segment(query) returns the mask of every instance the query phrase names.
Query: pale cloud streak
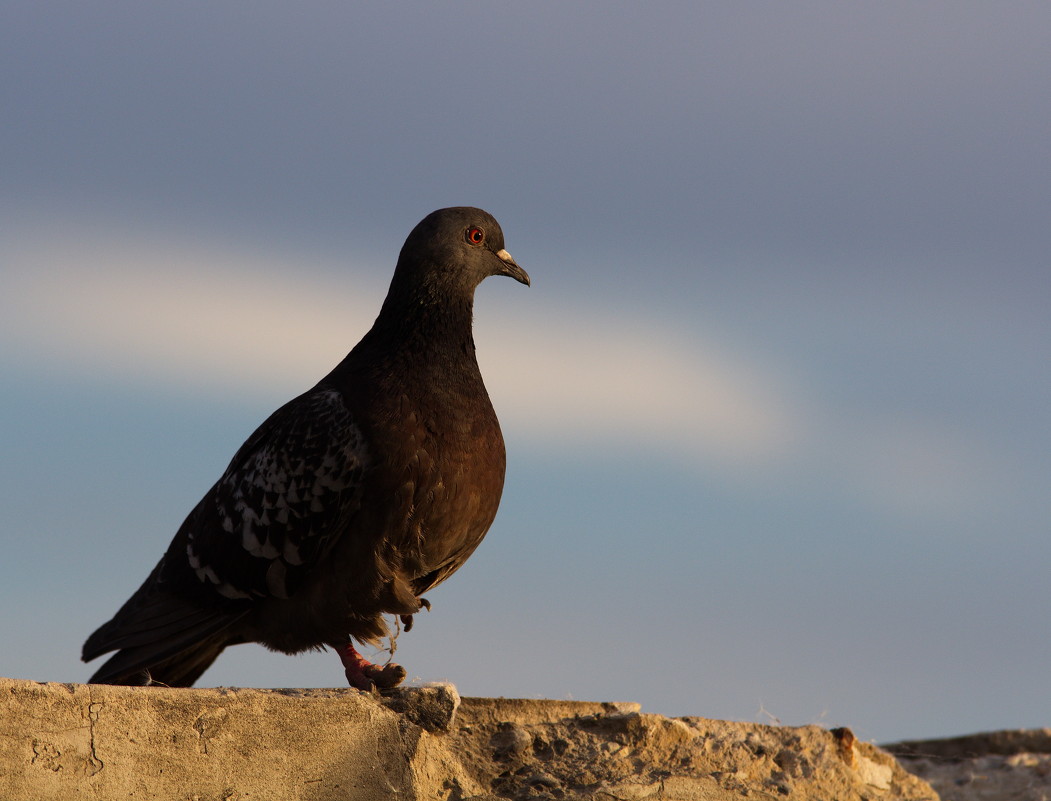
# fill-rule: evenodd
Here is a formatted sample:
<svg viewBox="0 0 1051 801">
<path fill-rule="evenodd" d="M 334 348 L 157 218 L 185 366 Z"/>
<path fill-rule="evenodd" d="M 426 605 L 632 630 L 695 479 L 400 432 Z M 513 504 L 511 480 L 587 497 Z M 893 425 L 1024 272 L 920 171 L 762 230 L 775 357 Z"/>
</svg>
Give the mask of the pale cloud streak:
<svg viewBox="0 0 1051 801">
<path fill-rule="evenodd" d="M 147 380 L 228 393 L 272 389 L 278 375 L 297 385 L 309 385 L 349 347 L 348 342 L 367 330 L 384 290 L 376 284 L 356 295 L 342 282 L 306 270 L 301 266 L 220 249 L 177 246 L 158 248 L 133 243 L 89 241 L 29 246 L 13 254 L 12 289 L 2 325 L 7 329 L 7 339 L 74 370 L 84 368 L 126 381 Z"/>
<path fill-rule="evenodd" d="M 220 247 L 154 244 L 118 237 L 111 241 L 35 240 L 10 252 L 10 287 L 3 316 L 4 341 L 36 361 L 52 362 L 60 369 L 88 370 L 123 382 L 148 381 L 212 393 L 273 393 L 276 387 L 306 388 L 324 374 L 369 327 L 383 297 L 386 279 L 365 279 L 329 264 L 300 265 Z M 480 362 L 505 426 L 550 443 L 576 439 L 602 440 L 728 462 L 764 461 L 779 454 L 793 435 L 793 415 L 776 383 L 755 369 L 653 321 L 582 309 L 545 309 L 543 320 L 534 318 L 535 303 L 515 308 L 488 291 L 479 304 L 478 334 Z"/>
<path fill-rule="evenodd" d="M 635 319 L 593 308 L 520 301 L 487 287 L 476 308 L 480 364 L 506 432 L 542 447 L 664 453 L 744 481 L 821 482 L 830 498 L 845 494 L 906 515 L 965 516 L 990 495 L 1010 494 L 991 466 L 997 460 L 960 434 L 927 420 L 859 417 L 799 391 L 781 376 L 714 347 L 685 330 L 640 317 Z M 315 261 L 309 265 L 221 246 L 153 243 L 119 236 L 79 241 L 36 238 L 5 253 L 8 291 L 0 303 L 1 354 L 53 370 L 89 373 L 120 384 L 144 384 L 198 396 L 286 398 L 306 388 L 331 368 L 370 326 L 386 290 L 386 276 Z"/>
</svg>

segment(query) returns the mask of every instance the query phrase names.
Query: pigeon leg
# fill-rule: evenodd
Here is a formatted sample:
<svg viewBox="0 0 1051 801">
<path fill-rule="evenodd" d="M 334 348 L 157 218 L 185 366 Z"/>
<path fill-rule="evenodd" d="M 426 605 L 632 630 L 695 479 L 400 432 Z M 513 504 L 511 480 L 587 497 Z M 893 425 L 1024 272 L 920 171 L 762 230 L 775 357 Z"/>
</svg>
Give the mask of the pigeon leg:
<svg viewBox="0 0 1051 801">
<path fill-rule="evenodd" d="M 408 614 L 399 616 L 406 633 L 412 629 L 413 625 L 413 614 Z M 426 598 L 420 597 L 417 599 L 421 607 L 430 612 L 431 604 Z"/>
<path fill-rule="evenodd" d="M 357 652 L 350 641 L 344 644 L 332 646 L 340 658 L 344 666 L 347 679 L 351 686 L 363 691 L 370 692 L 374 689 L 384 690 L 392 688 L 403 682 L 407 674 L 402 666 L 392 663 L 382 666 L 377 665 L 368 661 Z"/>
</svg>

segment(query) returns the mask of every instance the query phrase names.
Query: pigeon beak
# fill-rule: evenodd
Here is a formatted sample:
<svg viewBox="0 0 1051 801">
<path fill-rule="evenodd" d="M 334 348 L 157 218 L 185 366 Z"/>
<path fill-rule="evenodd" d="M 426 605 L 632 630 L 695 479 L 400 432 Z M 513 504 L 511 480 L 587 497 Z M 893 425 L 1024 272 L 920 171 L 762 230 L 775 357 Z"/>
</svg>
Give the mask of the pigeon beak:
<svg viewBox="0 0 1051 801">
<path fill-rule="evenodd" d="M 531 285 L 530 277 L 515 261 L 506 249 L 501 249 L 494 254 L 504 263 L 499 274 L 506 275 L 528 286 Z"/>
</svg>

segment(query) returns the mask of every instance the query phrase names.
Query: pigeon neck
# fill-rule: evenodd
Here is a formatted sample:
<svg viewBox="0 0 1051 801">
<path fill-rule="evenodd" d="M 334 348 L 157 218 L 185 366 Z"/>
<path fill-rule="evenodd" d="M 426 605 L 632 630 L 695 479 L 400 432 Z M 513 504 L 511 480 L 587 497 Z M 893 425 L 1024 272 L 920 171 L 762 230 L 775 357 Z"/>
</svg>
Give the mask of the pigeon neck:
<svg viewBox="0 0 1051 801">
<path fill-rule="evenodd" d="M 382 344 L 384 348 L 416 354 L 464 354 L 474 358 L 473 323 L 473 293 L 461 296 L 445 297 L 437 300 L 419 295 L 397 300 L 388 297 L 366 339 Z"/>
</svg>

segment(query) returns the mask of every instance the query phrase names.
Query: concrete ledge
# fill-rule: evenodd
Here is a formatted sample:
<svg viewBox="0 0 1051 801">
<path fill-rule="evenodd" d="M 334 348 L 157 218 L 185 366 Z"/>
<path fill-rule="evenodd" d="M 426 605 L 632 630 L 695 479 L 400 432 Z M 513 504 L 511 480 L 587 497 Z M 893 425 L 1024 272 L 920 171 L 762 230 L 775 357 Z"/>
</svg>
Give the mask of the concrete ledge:
<svg viewBox="0 0 1051 801">
<path fill-rule="evenodd" d="M 0 678 L 0 797 L 5 801 L 65 799 L 246 799 L 332 801 L 393 798 L 491 801 L 495 799 L 736 799 L 742 797 L 820 799 L 936 799 L 929 785 L 906 773 L 889 754 L 855 740 L 848 729 L 828 731 L 815 726 L 791 728 L 641 714 L 636 704 L 460 698 L 452 685 L 409 688 L 383 700 L 351 690 L 164 689 L 40 683 Z"/>
<path fill-rule="evenodd" d="M 886 745 L 885 749 L 896 755 L 906 769 L 927 781 L 951 801 L 990 801 L 996 799 L 1010 799 L 1014 801 L 1047 801 L 1051 796 L 1051 728 L 985 732 L 964 736 L 922 741 L 909 741 Z"/>
</svg>

